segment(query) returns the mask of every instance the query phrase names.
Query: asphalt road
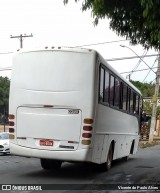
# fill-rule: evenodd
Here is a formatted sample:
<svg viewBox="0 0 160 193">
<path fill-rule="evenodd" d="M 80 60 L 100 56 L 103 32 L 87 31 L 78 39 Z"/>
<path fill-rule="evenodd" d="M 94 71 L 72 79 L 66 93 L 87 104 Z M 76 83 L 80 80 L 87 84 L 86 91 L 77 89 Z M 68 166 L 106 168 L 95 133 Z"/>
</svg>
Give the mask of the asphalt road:
<svg viewBox="0 0 160 193">
<path fill-rule="evenodd" d="M 97 193 L 106 192 L 104 193 L 113 192 L 138 192 L 137 188 L 138 189 L 145 189 L 145 192 L 157 192 L 151 186 L 151 189 L 155 191 L 147 190 L 149 185 L 155 185 L 156 189 L 160 184 L 160 145 L 152 147 L 143 149 L 139 149 L 137 154 L 130 156 L 130 158 L 127 162 L 120 160 L 114 161 L 111 169 L 107 172 L 101 173 L 93 170 L 93 168 L 90 164 L 74 163 L 64 163 L 59 171 L 44 170 L 41 168 L 39 159 L 33 158 L 28 158 L 10 155 L 0 155 L 0 185 L 10 184 L 14 185 L 19 184 L 24 184 L 21 186 L 29 185 L 29 186 L 34 184 L 43 186 L 48 184 L 47 189 L 53 189 L 56 191 L 51 191 L 47 190 L 43 192 L 69 192 L 73 189 L 79 189 L 81 191 L 75 190 L 71 191 L 77 193 L 78 192 Z M 117 185 L 123 186 L 118 189 L 123 189 L 130 185 L 131 189 L 134 185 L 136 188 L 135 190 L 113 190 L 111 191 L 106 189 L 117 189 Z M 35 192 L 42 192 L 40 191 L 35 191 L 27 189 L 26 193 Z M 19 192 L 24 192 L 21 187 Z M 13 190 L 9 192 L 17 192 Z M 63 184 L 68 184 L 67 187 Z M 143 190 L 139 190 L 141 192 Z M 138 187 L 136 186 L 141 185 Z"/>
</svg>

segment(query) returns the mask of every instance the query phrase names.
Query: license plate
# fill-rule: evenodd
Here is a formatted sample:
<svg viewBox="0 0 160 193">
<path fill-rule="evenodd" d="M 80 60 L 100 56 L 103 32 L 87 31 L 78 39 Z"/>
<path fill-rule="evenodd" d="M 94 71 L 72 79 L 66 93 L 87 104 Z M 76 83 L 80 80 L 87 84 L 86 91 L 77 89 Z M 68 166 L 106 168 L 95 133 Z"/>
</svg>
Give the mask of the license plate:
<svg viewBox="0 0 160 193">
<path fill-rule="evenodd" d="M 51 140 L 40 140 L 40 146 L 53 146 L 53 141 Z"/>
</svg>

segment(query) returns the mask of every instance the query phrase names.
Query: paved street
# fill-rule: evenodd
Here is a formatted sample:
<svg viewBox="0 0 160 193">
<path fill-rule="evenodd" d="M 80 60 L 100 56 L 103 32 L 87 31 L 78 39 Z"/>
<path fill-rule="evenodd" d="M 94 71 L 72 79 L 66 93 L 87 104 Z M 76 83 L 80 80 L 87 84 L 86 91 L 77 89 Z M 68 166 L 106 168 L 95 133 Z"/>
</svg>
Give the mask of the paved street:
<svg viewBox="0 0 160 193">
<path fill-rule="evenodd" d="M 114 162 L 112 167 L 110 171 L 103 173 L 99 173 L 93 170 L 93 169 L 89 164 L 85 164 L 79 163 L 80 164 L 70 163 L 64 163 L 60 171 L 46 171 L 41 168 L 40 164 L 39 159 L 33 158 L 27 158 L 9 155 L 5 156 L 1 155 L 0 158 L 0 175 L 0 180 L 1 184 L 39 184 L 37 185 L 46 184 L 60 184 L 57 189 L 63 188 L 63 184 L 69 184 L 69 188 L 68 186 L 67 189 L 72 189 L 74 184 L 77 184 L 80 189 L 86 188 L 85 184 L 94 185 L 102 184 L 107 185 L 120 184 L 125 186 L 129 184 L 130 185 L 139 184 L 143 186 L 147 184 L 160 184 L 160 145 L 152 147 L 143 149 L 139 149 L 138 153 L 130 158 L 127 162 L 120 160 Z M 100 190 L 99 192 L 121 192 L 119 191 L 114 191 Z M 69 190 L 65 191 L 56 190 L 56 192 L 70 192 Z M 97 192 L 94 190 L 87 190 L 84 192 Z M 73 191 L 77 193 L 77 190 Z M 132 192 L 130 191 L 124 191 L 127 192 Z M 31 190 L 27 192 L 32 192 Z"/>
</svg>

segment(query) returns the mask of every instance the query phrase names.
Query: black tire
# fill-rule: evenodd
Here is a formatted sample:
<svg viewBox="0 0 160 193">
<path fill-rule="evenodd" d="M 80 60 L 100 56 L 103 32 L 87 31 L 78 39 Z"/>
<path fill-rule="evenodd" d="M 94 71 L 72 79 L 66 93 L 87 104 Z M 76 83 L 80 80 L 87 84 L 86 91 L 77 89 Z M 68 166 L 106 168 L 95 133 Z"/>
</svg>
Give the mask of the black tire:
<svg viewBox="0 0 160 193">
<path fill-rule="evenodd" d="M 126 156 L 122 158 L 122 160 L 127 162 L 129 160 L 129 156 Z"/>
<path fill-rule="evenodd" d="M 107 158 L 106 166 L 106 170 L 109 170 L 111 167 L 113 158 L 113 154 L 112 145 L 110 145 L 110 147 Z"/>
<path fill-rule="evenodd" d="M 104 163 L 99 165 L 99 167 L 100 171 L 104 172 L 109 170 L 111 168 L 113 157 L 113 152 L 112 145 L 110 145 L 109 151 L 107 157 L 107 161 Z"/>
<path fill-rule="evenodd" d="M 45 159 L 40 159 L 41 165 L 43 169 L 48 170 L 57 170 L 61 168 L 62 161 L 57 160 Z"/>
</svg>

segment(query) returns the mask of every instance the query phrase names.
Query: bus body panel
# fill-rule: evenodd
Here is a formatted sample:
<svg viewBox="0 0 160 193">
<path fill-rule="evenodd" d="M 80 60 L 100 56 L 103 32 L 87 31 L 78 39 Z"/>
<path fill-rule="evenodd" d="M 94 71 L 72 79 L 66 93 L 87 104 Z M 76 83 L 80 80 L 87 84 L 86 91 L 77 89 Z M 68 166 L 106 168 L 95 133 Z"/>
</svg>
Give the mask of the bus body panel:
<svg viewBox="0 0 160 193">
<path fill-rule="evenodd" d="M 10 100 L 9 113 L 15 115 L 14 135 L 12 132 L 13 137 L 10 141 L 10 145 L 11 153 L 23 156 L 50 159 L 55 159 L 65 161 L 81 161 L 92 162 L 100 164 L 106 162 L 110 145 L 113 144 L 114 149 L 113 154 L 113 159 L 127 156 L 130 154 L 132 145 L 134 144 L 132 153 L 136 153 L 139 139 L 139 122 L 138 117 L 133 114 L 125 112 L 119 109 L 109 105 L 104 105 L 99 102 L 99 87 L 100 75 L 99 70 L 102 62 L 112 72 L 126 84 L 140 95 L 139 91 L 108 65 L 104 60 L 97 52 L 89 50 L 65 49 L 60 50 L 42 50 L 23 52 L 16 55 L 13 61 L 13 68 L 10 91 Z M 40 140 L 53 140 L 54 146 L 40 146 Z M 88 123 L 84 120 L 92 120 L 94 123 Z M 87 133 L 91 134 L 89 138 L 84 137 Z M 87 127 L 91 128 L 88 132 L 83 128 Z"/>
<path fill-rule="evenodd" d="M 122 111 L 111 108 L 108 106 L 106 106 L 99 104 L 97 109 L 96 118 L 96 133 L 107 134 L 113 134 L 122 135 L 126 134 L 131 135 L 138 135 L 139 129 L 139 127 L 137 117 L 123 112 Z M 105 118 L 105 122 L 104 120 Z"/>
<path fill-rule="evenodd" d="M 10 140 L 10 148 L 12 154 L 28 156 L 29 157 L 36 157 L 43 151 L 41 158 L 45 158 L 48 150 L 48 158 L 53 159 L 58 159 L 55 154 L 60 154 L 60 152 L 71 152 L 76 150 L 86 149 L 86 151 L 79 151 L 82 155 L 79 156 L 88 158 L 86 159 L 91 161 L 91 156 L 87 157 L 86 154 L 90 152 L 89 150 L 92 145 L 88 146 L 81 144 L 81 140 L 86 139 L 82 137 L 85 118 L 94 118 L 94 105 L 95 95 L 94 91 L 95 73 L 96 58 L 97 54 L 95 51 L 79 52 L 60 50 L 39 50 L 41 51 L 18 53 L 13 59 L 13 67 L 10 91 L 10 99 L 9 113 L 15 115 L 14 139 Z M 54 146 L 40 146 L 40 140 L 44 139 L 49 140 L 53 140 Z M 66 160 L 76 160 L 79 158 L 70 156 L 62 159 Z M 40 152 L 36 154 L 35 150 L 33 154 L 33 148 Z M 88 75 L 88 71 L 90 71 L 91 75 Z M 70 154 L 65 153 L 66 156 Z"/>
<path fill-rule="evenodd" d="M 32 148 L 43 149 L 56 150 L 69 149 L 73 150 L 77 149 L 80 137 L 81 121 L 81 111 L 77 110 L 67 109 L 44 108 L 26 107 L 19 107 L 17 110 L 17 136 L 18 140 L 17 141 L 18 145 L 19 145 Z M 40 145 L 40 140 L 44 140 L 42 139 L 48 139 L 53 141 L 53 145 L 47 146 Z M 23 138 L 27 138 L 24 141 Z"/>
<path fill-rule="evenodd" d="M 89 113 L 93 111 L 90 109 L 93 105 L 94 93 L 94 80 L 95 68 L 96 60 L 95 62 L 96 54 L 93 52 L 81 53 L 69 52 L 60 50 L 56 51 L 42 50 L 43 51 L 19 53 L 13 59 L 13 66 L 11 82 L 10 95 L 10 111 L 15 113 L 15 108 L 22 105 L 28 105 L 32 106 L 43 105 L 50 105 L 68 108 L 84 109 L 84 113 L 89 109 Z M 88 71 L 92 72 L 88 75 Z"/>
<path fill-rule="evenodd" d="M 21 146 L 17 145 L 18 144 L 11 143 L 11 148 L 13 153 L 14 151 L 14 154 L 26 157 L 30 157 L 41 158 L 50 159 L 66 161 L 84 162 L 90 162 L 91 160 L 90 161 L 91 154 L 91 150 L 89 149 L 82 149 L 74 151 L 64 151 L 66 150 L 61 151 L 57 151 L 41 150 L 34 149 Z"/>
<path fill-rule="evenodd" d="M 112 141 L 113 139 L 115 143 L 115 147 L 113 156 L 113 160 L 123 157 L 124 157 L 130 154 L 131 146 L 134 139 L 135 141 L 135 147 L 133 148 L 136 150 L 132 153 L 136 153 L 137 149 L 137 145 L 139 140 L 139 127 L 137 117 L 133 116 L 130 115 L 120 111 L 113 109 L 108 106 L 103 106 L 105 105 L 98 104 L 97 106 L 95 122 L 95 136 L 93 144 L 94 144 L 93 151 L 92 161 L 96 163 L 103 163 L 106 161 L 107 157 L 107 152 Z"/>
</svg>

